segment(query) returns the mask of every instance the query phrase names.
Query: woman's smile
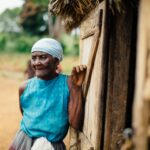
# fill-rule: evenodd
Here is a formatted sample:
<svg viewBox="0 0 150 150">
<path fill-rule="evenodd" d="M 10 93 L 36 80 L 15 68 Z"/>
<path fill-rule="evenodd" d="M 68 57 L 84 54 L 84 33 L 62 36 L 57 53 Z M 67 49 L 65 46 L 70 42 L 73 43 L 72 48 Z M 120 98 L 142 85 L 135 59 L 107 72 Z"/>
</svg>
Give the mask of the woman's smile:
<svg viewBox="0 0 150 150">
<path fill-rule="evenodd" d="M 56 72 L 57 66 L 59 63 L 58 59 L 56 58 L 54 58 L 50 55 L 44 52 L 42 52 L 36 51 L 38 52 L 33 52 L 32 55 L 31 63 L 35 71 L 35 75 L 40 78 L 45 79 L 49 78 L 50 79 L 56 75 Z"/>
</svg>

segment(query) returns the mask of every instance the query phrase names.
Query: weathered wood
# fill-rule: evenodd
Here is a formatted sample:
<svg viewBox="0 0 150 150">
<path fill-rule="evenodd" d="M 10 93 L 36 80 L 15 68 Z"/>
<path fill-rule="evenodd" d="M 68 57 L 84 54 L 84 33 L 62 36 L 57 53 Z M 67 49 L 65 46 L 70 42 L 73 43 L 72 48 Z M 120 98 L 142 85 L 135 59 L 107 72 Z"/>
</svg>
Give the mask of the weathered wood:
<svg viewBox="0 0 150 150">
<path fill-rule="evenodd" d="M 88 138 L 82 133 L 80 133 L 80 138 L 79 136 L 80 142 L 79 146 L 80 150 L 94 150 L 94 148 Z"/>
<path fill-rule="evenodd" d="M 134 140 L 135 148 L 137 150 L 146 150 L 150 149 L 149 144 L 150 132 L 150 1 L 148 0 L 141 0 L 140 7 L 139 20 L 138 39 L 138 49 L 137 62 L 136 81 L 136 87 L 134 103 L 133 114 L 133 125 L 135 132 Z"/>
<path fill-rule="evenodd" d="M 87 64 L 87 78 L 89 72 L 91 77 L 87 80 L 85 80 L 89 85 L 86 98 L 85 105 L 85 113 L 83 129 L 82 133 L 79 133 L 78 140 L 76 141 L 81 141 L 79 145 L 81 150 L 88 149 L 92 147 L 96 150 L 102 149 L 107 150 L 116 150 L 120 149 L 121 144 L 122 140 L 122 132 L 126 124 L 127 102 L 132 99 L 128 97 L 130 88 L 134 87 L 133 86 L 133 82 L 131 83 L 129 82 L 130 74 L 129 70 L 133 70 L 130 63 L 134 63 L 134 58 L 132 61 L 131 51 L 135 51 L 135 47 L 132 47 L 135 41 L 132 41 L 133 27 L 133 14 L 131 6 L 126 5 L 128 9 L 126 13 L 121 15 L 117 14 L 114 16 L 107 16 L 107 19 L 111 17 L 112 19 L 109 23 L 109 33 L 108 50 L 106 47 L 107 37 L 106 30 L 106 11 L 106 1 L 103 1 L 100 5 L 89 14 L 84 20 L 81 25 L 81 36 L 80 40 L 81 52 L 81 60 L 82 64 Z M 100 25 L 99 18 L 100 9 L 103 11 L 102 24 L 102 28 L 101 32 L 100 37 L 95 39 L 95 29 L 99 29 Z M 88 64 L 92 57 L 93 49 L 97 50 L 94 61 L 89 65 Z M 91 64 L 93 68 L 91 72 L 89 68 Z M 108 78 L 106 87 L 106 77 Z M 100 41 L 95 45 L 97 40 Z M 106 60 L 108 60 L 108 69 L 107 64 Z M 107 53 L 109 53 L 108 57 L 107 59 Z M 105 107 L 106 107 L 106 111 L 104 112 Z"/>
<path fill-rule="evenodd" d="M 103 104 L 103 88 L 104 84 L 103 84 L 105 76 L 105 69 L 103 69 L 105 65 L 104 56 L 103 58 L 104 52 L 104 46 L 103 41 L 105 34 L 104 36 L 105 12 L 105 3 L 103 2 L 97 8 L 90 12 L 90 13 L 84 20 L 81 25 L 80 32 L 80 60 L 82 64 L 88 64 L 90 56 L 92 52 L 93 48 L 92 48 L 94 43 L 95 46 L 95 40 L 99 40 L 96 45 L 97 49 L 96 48 L 97 52 L 94 63 L 93 70 L 91 77 L 91 84 L 89 88 L 88 89 L 85 105 L 85 116 L 84 120 L 83 131 L 79 133 L 79 137 L 77 132 L 72 131 L 71 136 L 71 137 L 75 139 L 69 139 L 74 142 L 70 142 L 72 143 L 76 143 L 79 141 L 81 142 L 77 144 L 78 146 L 79 147 L 74 147 L 75 150 L 79 149 L 82 150 L 89 150 L 92 148 L 96 149 L 94 150 L 99 150 L 100 146 L 102 126 L 102 113 L 103 109 L 101 109 Z M 100 9 L 104 10 L 103 11 L 104 16 L 102 21 L 104 22 L 102 26 L 102 30 L 100 38 L 101 39 L 94 39 L 94 35 L 97 34 L 95 31 L 99 30 L 99 27 L 102 22 L 99 22 Z M 97 35 L 95 36 L 98 38 Z"/>
<path fill-rule="evenodd" d="M 83 96 L 86 97 L 87 95 L 87 94 L 89 87 L 91 79 L 91 77 L 94 65 L 95 59 L 96 56 L 99 43 L 99 39 L 101 31 L 101 26 L 99 30 L 99 27 L 96 31 L 95 29 L 95 34 L 92 36 L 94 36 L 93 39 L 92 46 L 91 50 L 92 49 L 90 54 L 90 58 L 89 56 L 87 67 L 88 65 L 85 78 L 84 82 L 83 91 Z M 102 21 L 102 17 L 100 21 L 101 23 Z M 99 13 L 102 14 L 102 11 Z"/>
<path fill-rule="evenodd" d="M 125 127 L 127 111 L 127 101 L 132 101 L 132 99 L 128 99 L 128 94 L 130 85 L 132 88 L 133 86 L 129 81 L 129 72 L 131 64 L 131 63 L 135 63 L 131 56 L 131 52 L 136 50 L 130 45 L 134 44 L 132 40 L 133 36 L 133 24 L 133 8 L 128 4 L 127 0 L 124 4 L 127 9 L 125 14 L 120 14 L 117 13 L 113 16 L 110 14 L 107 19 L 109 18 L 109 24 L 110 28 L 109 33 L 109 46 L 108 73 L 107 88 L 106 109 L 106 117 L 104 139 L 104 150 L 120 150 L 123 138 L 122 139 L 122 134 Z"/>
<path fill-rule="evenodd" d="M 104 89 L 105 83 L 104 85 L 106 69 L 105 71 L 106 62 L 104 49 L 105 45 L 105 27 L 106 29 L 105 22 L 105 12 L 106 14 L 105 7 L 105 2 L 103 1 L 99 6 L 99 7 L 92 11 L 88 17 L 82 22 L 81 27 L 81 59 L 82 63 L 87 64 L 93 54 L 94 47 L 98 49 L 97 50 L 94 61 L 93 62 L 93 68 L 91 72 L 88 73 L 92 73 L 91 76 L 89 87 L 87 94 L 85 106 L 85 116 L 83 129 L 83 133 L 81 133 L 80 134 L 79 138 L 83 137 L 81 140 L 80 148 L 83 150 L 92 148 L 89 146 L 88 148 L 85 146 L 90 145 L 84 141 L 88 141 L 87 140 L 83 140 L 84 137 L 85 136 L 91 144 L 91 146 L 95 149 L 93 150 L 98 150 L 100 149 L 101 141 L 103 113 L 104 106 L 103 108 L 104 98 Z M 102 31 L 101 32 L 99 39 L 97 35 L 99 31 L 93 34 L 94 35 L 88 34 L 93 31 L 93 28 L 96 28 Z M 102 12 L 103 11 L 102 16 L 102 20 L 100 23 L 100 12 Z M 98 40 L 97 46 L 95 45 L 97 40 Z M 81 134 L 85 135 L 81 137 Z M 102 22 L 102 26 L 100 25 Z M 90 69 L 90 66 L 86 66 L 89 67 Z M 94 38 L 97 37 L 97 39 Z"/>
<path fill-rule="evenodd" d="M 74 129 L 70 127 L 69 134 L 69 140 L 70 138 L 69 145 L 69 149 L 67 150 L 78 150 L 79 144 L 80 144 L 78 138 L 78 132 Z"/>
</svg>

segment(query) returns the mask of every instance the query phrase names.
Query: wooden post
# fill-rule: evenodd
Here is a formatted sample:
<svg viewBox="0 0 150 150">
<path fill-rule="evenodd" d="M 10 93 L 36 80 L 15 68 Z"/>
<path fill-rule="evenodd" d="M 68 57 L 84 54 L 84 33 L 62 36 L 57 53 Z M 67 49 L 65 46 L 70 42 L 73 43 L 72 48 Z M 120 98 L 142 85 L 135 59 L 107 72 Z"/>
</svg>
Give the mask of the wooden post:
<svg viewBox="0 0 150 150">
<path fill-rule="evenodd" d="M 135 41 L 131 39 L 137 35 L 132 31 L 136 28 L 136 21 L 134 27 L 134 13 L 133 9 L 129 3 L 129 1 L 124 2 L 125 9 L 125 13 L 121 14 L 117 12 L 113 15 L 110 14 L 107 18 L 109 19 L 109 44 L 108 42 L 109 47 L 108 54 L 109 52 L 108 65 L 108 77 L 107 81 L 106 100 L 106 114 L 104 138 L 104 145 L 103 149 L 106 150 L 120 150 L 123 140 L 122 134 L 124 129 L 126 126 L 126 120 L 128 104 L 129 100 L 131 105 L 132 103 L 132 98 L 129 98 L 129 91 L 133 89 L 134 88 L 133 79 L 130 83 L 129 81 L 130 77 L 130 70 L 134 72 L 134 66 L 132 69 L 132 64 L 133 64 L 135 60 L 133 58 L 131 54 L 136 51 L 135 47 L 132 46 L 135 45 Z M 127 114 L 130 115 L 132 114 Z"/>
<path fill-rule="evenodd" d="M 140 6 L 139 17 L 138 39 L 138 45 L 137 62 L 136 81 L 136 89 L 134 102 L 133 115 L 133 126 L 135 131 L 134 142 L 135 146 L 135 150 L 148 150 L 150 149 L 149 145 L 150 131 L 150 1 L 148 0 L 141 0 Z"/>
</svg>

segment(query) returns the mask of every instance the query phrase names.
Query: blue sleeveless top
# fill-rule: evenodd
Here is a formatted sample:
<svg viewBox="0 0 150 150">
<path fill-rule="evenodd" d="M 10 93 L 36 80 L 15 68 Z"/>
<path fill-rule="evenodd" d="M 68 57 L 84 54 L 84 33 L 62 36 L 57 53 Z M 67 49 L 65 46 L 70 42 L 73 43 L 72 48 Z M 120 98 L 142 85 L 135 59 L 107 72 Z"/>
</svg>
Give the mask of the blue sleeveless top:
<svg viewBox="0 0 150 150">
<path fill-rule="evenodd" d="M 23 110 L 23 117 L 21 123 L 21 130 L 22 130 L 30 137 L 46 137 L 49 141 L 54 142 L 61 141 L 66 136 L 68 129 L 69 125 L 68 118 L 68 107 L 69 91 L 67 81 L 68 77 L 65 75 L 59 74 L 57 77 L 51 80 L 42 80 L 36 77 L 33 78 L 29 80 L 28 81 L 25 91 L 23 93 L 20 98 L 21 102 L 21 106 Z"/>
</svg>

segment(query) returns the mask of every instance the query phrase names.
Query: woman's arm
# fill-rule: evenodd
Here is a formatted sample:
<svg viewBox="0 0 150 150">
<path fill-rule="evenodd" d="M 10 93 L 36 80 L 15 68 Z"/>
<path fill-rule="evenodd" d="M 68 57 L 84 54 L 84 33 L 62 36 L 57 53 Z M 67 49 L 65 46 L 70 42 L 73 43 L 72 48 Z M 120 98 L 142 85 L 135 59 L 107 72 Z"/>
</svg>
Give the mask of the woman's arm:
<svg viewBox="0 0 150 150">
<path fill-rule="evenodd" d="M 19 88 L 19 106 L 21 114 L 23 114 L 23 110 L 22 109 L 20 100 L 22 100 L 20 98 L 24 91 L 26 87 L 27 83 L 27 81 L 26 81 L 22 83 Z"/>
<path fill-rule="evenodd" d="M 69 87 L 70 91 L 69 108 L 69 121 L 71 126 L 76 129 L 80 129 L 82 124 L 83 119 L 84 107 L 84 103 L 82 93 L 82 85 L 85 75 L 86 70 L 86 66 L 85 65 L 81 65 L 81 66 L 74 67 L 72 71 L 71 75 L 68 80 Z"/>
</svg>

